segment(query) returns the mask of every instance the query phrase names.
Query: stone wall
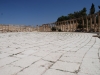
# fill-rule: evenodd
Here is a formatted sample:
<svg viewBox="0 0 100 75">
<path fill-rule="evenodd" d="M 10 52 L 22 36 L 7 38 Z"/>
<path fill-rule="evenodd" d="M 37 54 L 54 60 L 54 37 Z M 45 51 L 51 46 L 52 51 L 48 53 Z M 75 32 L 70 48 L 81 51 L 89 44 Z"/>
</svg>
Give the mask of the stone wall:
<svg viewBox="0 0 100 75">
<path fill-rule="evenodd" d="M 22 25 L 24 26 L 20 25 L 8 25 L 0 24 L 0 32 L 30 32 L 35 31 L 34 28 L 35 27 L 30 26 L 26 26 Z"/>
</svg>

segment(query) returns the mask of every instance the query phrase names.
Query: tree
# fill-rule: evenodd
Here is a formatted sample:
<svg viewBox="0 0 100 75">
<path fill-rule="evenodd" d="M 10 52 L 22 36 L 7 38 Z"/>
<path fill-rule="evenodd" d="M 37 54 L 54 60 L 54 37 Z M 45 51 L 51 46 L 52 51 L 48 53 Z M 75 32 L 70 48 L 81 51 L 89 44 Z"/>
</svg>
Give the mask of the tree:
<svg viewBox="0 0 100 75">
<path fill-rule="evenodd" d="M 51 29 L 52 31 L 56 31 L 56 27 L 52 27 Z"/>
<path fill-rule="evenodd" d="M 92 4 L 90 10 L 90 15 L 95 13 L 95 7 L 93 3 Z"/>
<path fill-rule="evenodd" d="M 85 7 L 80 11 L 80 12 L 82 16 L 86 16 L 87 15 L 86 12 L 87 11 Z"/>
<path fill-rule="evenodd" d="M 66 16 L 64 16 L 58 17 L 57 22 L 60 21 L 62 21 L 72 19 L 79 18 L 87 15 L 86 11 L 87 11 L 85 7 L 81 10 L 73 13 L 71 13 Z"/>
<path fill-rule="evenodd" d="M 100 13 L 100 6 L 98 6 L 99 10 Z"/>
<path fill-rule="evenodd" d="M 68 20 L 68 17 L 66 16 L 62 16 L 58 18 L 57 21 L 61 21 Z"/>
<path fill-rule="evenodd" d="M 97 7 L 100 9 L 100 6 Z"/>
</svg>

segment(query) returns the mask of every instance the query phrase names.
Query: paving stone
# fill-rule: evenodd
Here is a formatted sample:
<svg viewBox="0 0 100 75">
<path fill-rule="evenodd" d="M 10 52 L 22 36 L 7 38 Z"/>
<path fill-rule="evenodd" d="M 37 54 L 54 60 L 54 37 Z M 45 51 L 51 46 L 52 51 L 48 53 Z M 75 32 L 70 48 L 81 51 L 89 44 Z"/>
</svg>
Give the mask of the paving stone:
<svg viewBox="0 0 100 75">
<path fill-rule="evenodd" d="M 27 55 L 31 55 L 37 52 L 38 51 L 31 50 L 27 50 L 23 52 L 22 53 L 22 54 Z"/>
<path fill-rule="evenodd" d="M 22 70 L 22 68 L 13 66 L 14 65 L 7 65 L 1 68 L 0 69 L 0 75 L 14 75 L 21 70 Z"/>
<path fill-rule="evenodd" d="M 33 64 L 28 68 L 27 68 L 24 70 L 18 73 L 17 75 L 32 75 L 37 74 L 35 75 L 40 75 L 44 74 L 47 69 L 49 69 L 49 67 L 53 64 L 50 62 L 41 60 Z"/>
<path fill-rule="evenodd" d="M 76 52 L 67 51 L 69 52 L 65 52 L 63 55 L 63 56 L 67 57 L 71 57 L 69 56 L 74 57 Z"/>
<path fill-rule="evenodd" d="M 0 34 L 0 75 L 39 75 L 100 75 L 100 39 L 95 37 L 91 37 L 95 34 L 89 33 L 85 33 L 67 32 L 28 32 L 17 32 L 12 33 L 6 33 Z M 79 67 L 80 65 L 80 69 Z"/>
<path fill-rule="evenodd" d="M 85 58 L 97 58 L 98 60 L 98 52 L 94 51 L 91 51 L 91 48 L 90 50 L 85 56 Z M 96 49 L 95 48 L 95 50 L 96 50 Z M 97 51 L 98 51 L 98 50 L 97 49 Z"/>
<path fill-rule="evenodd" d="M 90 74 L 88 75 L 93 75 L 91 74 L 95 75 L 99 75 L 100 73 L 100 64 L 99 59 L 86 58 L 84 58 L 80 69 L 80 72 Z"/>
<path fill-rule="evenodd" d="M 74 63 L 81 63 L 82 62 L 82 58 L 78 57 L 61 57 L 59 60 L 61 61 Z"/>
<path fill-rule="evenodd" d="M 29 56 L 21 53 L 13 56 L 14 57 L 21 58 L 21 59 L 26 57 Z"/>
<path fill-rule="evenodd" d="M 77 75 L 93 75 L 95 74 L 91 74 L 79 72 Z"/>
<path fill-rule="evenodd" d="M 59 59 L 62 54 L 63 53 L 50 53 L 49 55 L 43 58 L 45 60 L 55 62 Z"/>
<path fill-rule="evenodd" d="M 73 63 L 67 62 L 58 61 L 50 68 L 57 69 L 70 72 L 74 72 L 78 70 L 80 65 L 81 64 L 75 63 Z"/>
<path fill-rule="evenodd" d="M 7 57 L 5 58 L 0 60 L 0 67 L 4 66 L 13 62 L 20 59 L 12 57 Z"/>
<path fill-rule="evenodd" d="M 39 60 L 40 58 L 41 60 L 41 57 L 29 56 L 27 57 L 26 57 L 17 61 L 13 63 L 12 64 L 16 66 L 19 66 L 24 68 L 29 66 L 33 63 Z"/>
<path fill-rule="evenodd" d="M 4 58 L 12 54 L 5 53 L 1 53 L 0 55 L 0 59 Z"/>
<path fill-rule="evenodd" d="M 32 55 L 43 57 L 49 54 L 49 52 L 45 51 L 40 51 L 34 54 Z"/>
<path fill-rule="evenodd" d="M 25 50 L 20 49 L 22 50 L 18 49 L 17 49 L 10 51 L 5 51 L 10 54 L 15 54 L 20 53 Z"/>
<path fill-rule="evenodd" d="M 50 69 L 46 71 L 43 75 L 77 75 L 74 73 L 65 72 L 53 69 Z"/>
</svg>

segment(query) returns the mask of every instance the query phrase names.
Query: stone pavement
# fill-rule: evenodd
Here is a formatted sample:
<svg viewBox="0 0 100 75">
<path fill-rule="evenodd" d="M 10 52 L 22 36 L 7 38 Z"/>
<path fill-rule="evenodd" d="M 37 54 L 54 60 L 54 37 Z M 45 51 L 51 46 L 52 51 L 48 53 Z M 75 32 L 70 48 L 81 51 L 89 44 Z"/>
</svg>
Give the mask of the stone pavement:
<svg viewBox="0 0 100 75">
<path fill-rule="evenodd" d="M 79 33 L 63 32 L 59 33 L 61 32 L 28 32 L 22 33 L 24 32 L 20 32 L 16 33 L 0 33 L 0 75 L 100 75 L 100 39 L 96 37 L 93 37 L 91 36 L 96 34 L 88 33 Z"/>
</svg>

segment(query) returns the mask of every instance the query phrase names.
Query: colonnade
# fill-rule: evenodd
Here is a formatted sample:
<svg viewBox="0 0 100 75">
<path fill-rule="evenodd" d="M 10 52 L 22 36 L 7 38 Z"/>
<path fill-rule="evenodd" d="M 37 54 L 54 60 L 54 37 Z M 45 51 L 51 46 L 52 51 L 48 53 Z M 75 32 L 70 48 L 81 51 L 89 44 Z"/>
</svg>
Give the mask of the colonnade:
<svg viewBox="0 0 100 75">
<path fill-rule="evenodd" d="M 62 30 L 60 31 L 68 32 L 72 32 L 77 31 L 81 29 L 81 31 L 86 32 L 100 32 L 100 12 L 96 13 L 95 14 L 82 17 L 74 19 L 63 21 L 46 24 L 44 24 L 41 26 L 41 30 L 37 30 L 40 31 L 45 31 L 43 32 L 51 31 L 52 26 L 53 27 L 57 28 L 56 29 L 57 32 L 60 28 Z M 82 27 L 79 27 L 80 26 Z"/>
</svg>

